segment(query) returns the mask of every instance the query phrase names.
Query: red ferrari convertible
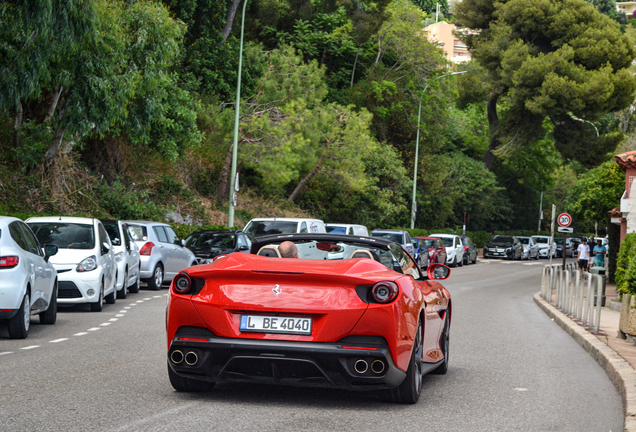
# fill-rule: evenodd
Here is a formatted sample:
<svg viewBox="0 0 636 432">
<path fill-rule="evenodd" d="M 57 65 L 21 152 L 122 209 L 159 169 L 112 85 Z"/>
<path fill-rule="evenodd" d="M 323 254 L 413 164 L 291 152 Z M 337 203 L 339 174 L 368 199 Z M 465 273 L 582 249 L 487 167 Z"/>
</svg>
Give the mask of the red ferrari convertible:
<svg viewBox="0 0 636 432">
<path fill-rule="evenodd" d="M 177 391 L 208 391 L 217 382 L 246 382 L 328 387 L 355 390 L 378 390 L 388 400 L 401 403 L 416 403 L 420 396 L 422 376 L 429 372 L 443 374 L 447 372 L 449 357 L 449 334 L 452 311 L 450 294 L 437 280 L 447 278 L 451 270 L 440 264 L 432 264 L 424 275 L 411 257 L 400 245 L 383 239 L 329 234 L 264 235 L 253 242 L 250 254 L 236 253 L 220 257 L 210 264 L 187 268 L 176 276 L 171 284 L 167 309 L 168 372 L 171 384 Z"/>
</svg>

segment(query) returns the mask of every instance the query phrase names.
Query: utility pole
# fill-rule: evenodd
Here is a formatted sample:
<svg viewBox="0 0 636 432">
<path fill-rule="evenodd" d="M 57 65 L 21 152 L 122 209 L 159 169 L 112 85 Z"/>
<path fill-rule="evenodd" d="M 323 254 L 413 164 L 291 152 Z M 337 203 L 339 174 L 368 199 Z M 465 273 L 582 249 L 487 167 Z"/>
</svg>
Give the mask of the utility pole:
<svg viewBox="0 0 636 432">
<path fill-rule="evenodd" d="M 541 229 L 541 224 L 543 217 L 542 208 L 542 204 L 543 192 L 541 192 L 540 201 L 540 210 L 539 214 L 538 231 L 536 232 L 540 233 Z"/>
</svg>

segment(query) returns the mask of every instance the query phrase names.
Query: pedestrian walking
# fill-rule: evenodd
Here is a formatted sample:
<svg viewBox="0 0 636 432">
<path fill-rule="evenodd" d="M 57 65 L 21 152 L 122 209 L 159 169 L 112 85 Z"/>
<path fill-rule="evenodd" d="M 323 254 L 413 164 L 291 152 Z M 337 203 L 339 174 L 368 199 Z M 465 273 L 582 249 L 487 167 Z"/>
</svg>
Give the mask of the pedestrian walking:
<svg viewBox="0 0 636 432">
<path fill-rule="evenodd" d="M 588 262 L 588 266 L 587 271 L 589 272 L 591 267 L 593 263 L 594 251 L 593 253 L 594 248 L 596 245 L 594 240 L 594 236 L 590 236 L 587 243 L 589 259 Z"/>
<path fill-rule="evenodd" d="M 578 255 L 577 256 L 579 269 L 582 277 L 583 270 L 587 270 L 589 260 L 589 249 L 586 242 L 583 242 L 578 245 L 577 251 Z"/>
<path fill-rule="evenodd" d="M 605 246 L 603 245 L 602 244 L 602 240 L 598 239 L 597 241 L 597 245 L 595 246 L 593 250 L 594 258 L 594 266 L 597 266 L 604 267 L 604 255 L 605 257 L 607 251 Z"/>
</svg>

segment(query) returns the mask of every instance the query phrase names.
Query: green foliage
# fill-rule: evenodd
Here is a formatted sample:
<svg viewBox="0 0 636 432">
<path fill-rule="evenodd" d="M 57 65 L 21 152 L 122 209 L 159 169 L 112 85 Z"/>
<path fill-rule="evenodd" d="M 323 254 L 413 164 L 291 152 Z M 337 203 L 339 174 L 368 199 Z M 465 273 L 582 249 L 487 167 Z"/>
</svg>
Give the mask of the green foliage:
<svg viewBox="0 0 636 432">
<path fill-rule="evenodd" d="M 95 193 L 101 207 L 107 211 L 111 217 L 118 219 L 139 220 L 161 220 L 165 209 L 160 207 L 154 203 L 148 190 L 140 190 L 128 188 L 120 181 L 116 181 L 111 184 L 103 183 L 98 184 L 95 188 Z"/>
<path fill-rule="evenodd" d="M 625 238 L 621 243 L 617 259 L 615 279 L 618 291 L 623 294 L 636 294 L 636 233 L 626 234 Z"/>
<path fill-rule="evenodd" d="M 609 161 L 581 175 L 571 191 L 565 206 L 572 216 L 577 230 L 584 230 L 593 231 L 595 221 L 601 224 L 608 220 L 607 212 L 617 206 L 618 206 L 625 187 L 625 174 L 615 162 Z"/>
<path fill-rule="evenodd" d="M 436 14 L 437 4 L 441 5 L 440 6 L 440 12 L 445 15 L 449 11 L 449 6 L 447 0 L 411 0 L 414 4 L 420 8 L 425 12 L 429 14 Z"/>
</svg>

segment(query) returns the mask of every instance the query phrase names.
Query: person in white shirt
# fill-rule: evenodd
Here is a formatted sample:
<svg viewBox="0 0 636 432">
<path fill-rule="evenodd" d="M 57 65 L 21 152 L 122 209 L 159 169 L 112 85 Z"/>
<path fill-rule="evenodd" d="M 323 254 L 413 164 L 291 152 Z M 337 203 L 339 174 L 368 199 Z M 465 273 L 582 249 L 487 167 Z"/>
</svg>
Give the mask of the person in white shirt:
<svg viewBox="0 0 636 432">
<path fill-rule="evenodd" d="M 590 254 L 589 252 L 589 248 L 586 242 L 581 242 L 577 248 L 578 256 L 578 264 L 581 275 L 583 271 L 587 269 Z"/>
</svg>

